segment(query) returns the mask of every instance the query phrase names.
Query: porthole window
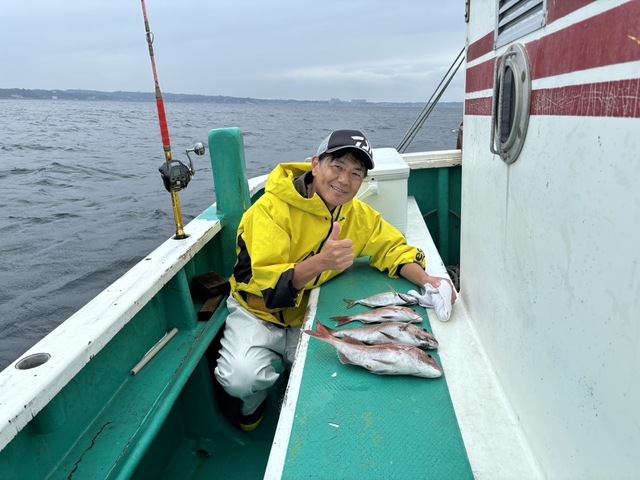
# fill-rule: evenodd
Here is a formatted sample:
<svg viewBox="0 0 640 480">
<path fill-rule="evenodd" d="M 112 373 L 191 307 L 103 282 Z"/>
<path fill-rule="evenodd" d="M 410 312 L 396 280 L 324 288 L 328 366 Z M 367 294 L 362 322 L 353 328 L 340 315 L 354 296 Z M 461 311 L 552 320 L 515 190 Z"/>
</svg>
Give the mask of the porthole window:
<svg viewBox="0 0 640 480">
<path fill-rule="evenodd" d="M 507 66 L 504 71 L 504 76 L 502 88 L 503 90 L 503 101 L 499 108 L 501 108 L 501 122 L 498 126 L 500 134 L 500 139 L 502 143 L 506 143 L 510 134 L 513 129 L 515 102 L 515 81 L 512 67 Z"/>
<path fill-rule="evenodd" d="M 531 94 L 530 68 L 526 51 L 523 46 L 514 43 L 504 54 L 496 59 L 494 81 L 491 136 L 491 152 L 499 156 L 505 163 L 511 163 L 516 160 L 524 144 L 528 125 Z"/>
</svg>

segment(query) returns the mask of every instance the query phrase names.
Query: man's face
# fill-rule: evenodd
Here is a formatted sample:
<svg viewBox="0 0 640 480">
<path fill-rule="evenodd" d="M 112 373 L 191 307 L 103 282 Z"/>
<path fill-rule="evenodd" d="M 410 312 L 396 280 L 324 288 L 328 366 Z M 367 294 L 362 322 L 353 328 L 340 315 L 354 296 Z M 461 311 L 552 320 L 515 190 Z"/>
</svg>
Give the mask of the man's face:
<svg viewBox="0 0 640 480">
<path fill-rule="evenodd" d="M 360 161 L 355 158 L 351 153 L 347 153 L 337 158 L 326 158 L 320 161 L 319 157 L 314 156 L 312 160 L 312 173 L 314 177 L 313 184 L 314 190 L 323 200 L 329 209 L 332 210 L 338 205 L 342 205 L 353 199 L 357 193 L 367 173 L 365 168 Z"/>
</svg>

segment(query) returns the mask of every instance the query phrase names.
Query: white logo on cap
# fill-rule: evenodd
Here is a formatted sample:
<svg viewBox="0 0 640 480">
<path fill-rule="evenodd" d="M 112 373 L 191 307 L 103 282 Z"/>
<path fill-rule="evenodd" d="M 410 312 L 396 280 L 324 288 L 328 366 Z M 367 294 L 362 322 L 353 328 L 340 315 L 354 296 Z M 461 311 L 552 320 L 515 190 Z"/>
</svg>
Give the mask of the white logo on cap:
<svg viewBox="0 0 640 480">
<path fill-rule="evenodd" d="M 352 136 L 351 138 L 356 141 L 356 142 L 355 146 L 364 150 L 368 152 L 369 153 L 371 153 L 371 149 L 368 143 L 364 137 L 360 136 Z"/>
</svg>

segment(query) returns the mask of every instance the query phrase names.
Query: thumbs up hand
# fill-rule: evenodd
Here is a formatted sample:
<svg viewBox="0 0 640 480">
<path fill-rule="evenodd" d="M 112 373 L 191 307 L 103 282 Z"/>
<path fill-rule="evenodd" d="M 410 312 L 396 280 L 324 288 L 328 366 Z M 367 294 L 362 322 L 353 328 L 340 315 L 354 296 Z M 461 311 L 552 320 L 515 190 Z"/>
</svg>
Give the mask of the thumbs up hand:
<svg viewBox="0 0 640 480">
<path fill-rule="evenodd" d="M 338 241 L 339 239 L 340 230 L 341 228 L 339 223 L 338 222 L 334 222 L 332 228 L 332 230 L 330 234 L 330 239 L 334 241 Z"/>
<path fill-rule="evenodd" d="M 320 254 L 325 262 L 325 270 L 343 270 L 349 267 L 353 264 L 355 258 L 352 240 L 348 239 L 339 240 L 340 230 L 340 223 L 334 222 L 331 232 Z"/>
</svg>

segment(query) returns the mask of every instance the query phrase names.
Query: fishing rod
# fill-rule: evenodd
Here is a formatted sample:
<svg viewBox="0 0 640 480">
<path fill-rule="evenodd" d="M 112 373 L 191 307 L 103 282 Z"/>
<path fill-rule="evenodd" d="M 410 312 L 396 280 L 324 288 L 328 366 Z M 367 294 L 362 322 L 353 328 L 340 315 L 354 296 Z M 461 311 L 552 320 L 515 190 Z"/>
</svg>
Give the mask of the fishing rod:
<svg viewBox="0 0 640 480">
<path fill-rule="evenodd" d="M 154 36 L 150 30 L 145 1 L 141 0 L 145 28 L 155 87 L 155 94 L 160 130 L 165 157 L 165 161 L 159 169 L 166 189 L 171 195 L 176 231 L 175 239 L 183 239 L 188 237 L 184 230 L 180 201 L 178 192 L 186 187 L 195 173 L 189 152 L 194 152 L 199 155 L 204 154 L 204 146 L 198 142 L 193 149 L 188 149 L 187 154 L 190 165 L 188 166 L 179 161 L 172 158 L 171 144 L 163 97 L 159 83 L 153 47 Z"/>
</svg>

